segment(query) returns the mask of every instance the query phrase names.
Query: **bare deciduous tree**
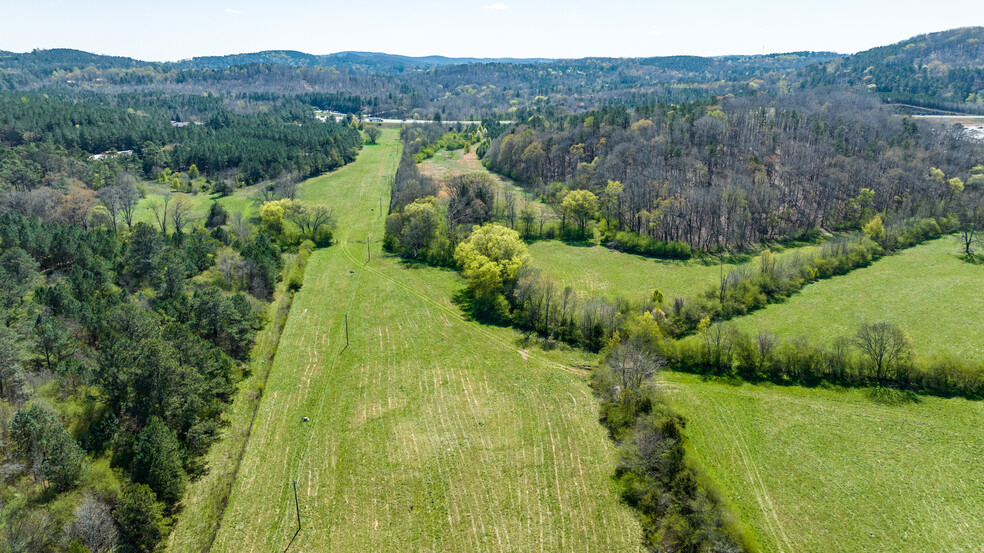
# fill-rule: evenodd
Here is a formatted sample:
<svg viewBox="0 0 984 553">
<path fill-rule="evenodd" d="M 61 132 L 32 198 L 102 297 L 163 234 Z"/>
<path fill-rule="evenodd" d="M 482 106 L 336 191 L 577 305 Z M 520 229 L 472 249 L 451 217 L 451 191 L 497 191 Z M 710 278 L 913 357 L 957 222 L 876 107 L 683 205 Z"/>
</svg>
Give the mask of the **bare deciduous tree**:
<svg viewBox="0 0 984 553">
<path fill-rule="evenodd" d="M 192 213 L 192 204 L 185 196 L 181 195 L 176 198 L 171 207 L 171 216 L 176 233 L 180 234 L 190 221 Z"/>
<path fill-rule="evenodd" d="M 862 352 L 870 361 L 874 367 L 876 377 L 879 381 L 883 380 L 889 371 L 894 368 L 898 368 L 911 354 L 911 340 L 907 333 L 897 325 L 891 323 L 882 322 L 873 324 L 863 324 L 858 330 L 854 340 Z"/>
<path fill-rule="evenodd" d="M 623 390 L 638 390 L 645 381 L 657 373 L 663 366 L 665 362 L 663 358 L 649 352 L 639 344 L 629 340 L 614 347 L 608 357 L 607 363 Z"/>
<path fill-rule="evenodd" d="M 118 533 L 116 529 L 110 506 L 92 495 L 87 495 L 75 510 L 76 520 L 68 527 L 67 532 L 69 540 L 79 542 L 86 547 L 93 553 L 103 553 L 113 550 L 118 540 Z"/>
<path fill-rule="evenodd" d="M 129 229 L 131 225 L 134 211 L 140 196 L 135 186 L 136 180 L 131 174 L 121 173 L 117 178 L 116 184 L 101 189 L 98 194 L 110 217 L 114 230 L 118 230 L 118 222 L 121 217 Z"/>
<path fill-rule="evenodd" d="M 230 227 L 238 239 L 245 243 L 251 239 L 252 235 L 252 226 L 243 216 L 242 212 L 234 212 L 230 218 Z"/>
<path fill-rule="evenodd" d="M 150 203 L 149 208 L 153 213 L 162 233 L 166 234 L 168 225 L 169 209 L 169 205 L 173 197 L 170 192 L 165 192 L 158 198 L 153 199 Z"/>
<path fill-rule="evenodd" d="M 297 225 L 304 237 L 316 241 L 321 230 L 333 230 L 336 224 L 336 220 L 333 210 L 323 205 L 308 206 L 297 202 L 299 205 L 295 208 L 285 213 L 285 218 Z"/>
</svg>

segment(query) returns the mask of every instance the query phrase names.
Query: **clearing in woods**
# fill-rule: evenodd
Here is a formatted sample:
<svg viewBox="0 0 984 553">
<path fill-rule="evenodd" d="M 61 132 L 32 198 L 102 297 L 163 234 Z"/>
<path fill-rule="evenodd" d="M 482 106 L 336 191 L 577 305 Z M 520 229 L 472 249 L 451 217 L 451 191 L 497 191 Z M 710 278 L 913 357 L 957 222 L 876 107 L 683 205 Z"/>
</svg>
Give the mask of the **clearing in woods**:
<svg viewBox="0 0 984 553">
<path fill-rule="evenodd" d="M 580 294 L 619 296 L 632 300 L 639 300 L 647 296 L 655 288 L 660 289 L 668 301 L 677 296 L 688 297 L 700 293 L 718 282 L 722 271 L 726 274 L 731 270 L 741 265 L 757 263 L 758 256 L 753 254 L 732 256 L 722 264 L 720 257 L 714 256 L 684 261 L 655 259 L 616 251 L 597 244 L 569 244 L 559 240 L 537 240 L 528 245 L 535 266 L 558 280 L 562 286 L 571 286 Z M 523 188 L 507 178 L 489 171 L 482 165 L 474 152 L 466 154 L 461 150 L 436 152 L 434 156 L 418 164 L 421 174 L 433 177 L 439 181 L 452 174 L 476 172 L 490 175 L 498 184 L 499 192 L 511 191 L 519 201 L 519 207 L 529 202 L 538 210 L 549 212 L 549 225 L 557 225 L 559 220 L 549 207 L 531 199 Z M 808 244 L 790 248 L 775 245 L 769 246 L 783 256 L 811 253 L 817 249 L 818 245 Z"/>
<path fill-rule="evenodd" d="M 440 184 L 444 178 L 455 174 L 468 173 L 480 173 L 490 176 L 496 185 L 496 201 L 502 201 L 504 193 L 511 193 L 516 200 L 516 207 L 517 219 L 520 209 L 527 205 L 532 205 L 538 215 L 543 212 L 546 221 L 553 223 L 558 220 L 556 215 L 550 207 L 536 200 L 523 188 L 509 178 L 490 171 L 482 165 L 475 152 L 464 153 L 463 149 L 454 151 L 442 150 L 437 152 L 430 158 L 425 160 L 417 165 L 421 174 L 432 177 Z M 439 195 L 446 196 L 443 191 L 439 191 Z M 540 223 L 536 222 L 534 227 Z"/>
<path fill-rule="evenodd" d="M 562 348 L 551 351 L 521 347 L 517 331 L 483 326 L 465 319 L 450 299 L 464 286 L 456 272 L 407 266 L 381 252 L 383 225 L 389 187 L 400 154 L 396 130 L 387 129 L 379 145 L 366 147 L 355 163 L 304 183 L 300 198 L 333 206 L 339 218 L 337 245 L 314 252 L 307 267 L 304 285 L 295 297 L 233 492 L 212 551 L 284 551 L 297 526 L 292 483 L 296 479 L 302 525 L 290 551 L 637 551 L 641 529 L 630 509 L 621 502 L 611 477 L 617 453 L 597 420 L 597 404 L 577 367 L 592 360 L 588 355 Z M 372 260 L 366 265 L 368 237 Z"/>
<path fill-rule="evenodd" d="M 924 397 L 917 402 L 888 404 L 873 401 L 870 390 L 818 389 L 714 382 L 692 375 L 665 372 L 660 378 L 680 412 L 687 417 L 687 438 L 699 461 L 735 509 L 741 520 L 755 532 L 764 553 L 822 551 L 886 553 L 936 551 L 980 553 L 984 526 L 984 452 L 981 429 L 984 425 L 984 404 L 978 401 Z"/>
</svg>

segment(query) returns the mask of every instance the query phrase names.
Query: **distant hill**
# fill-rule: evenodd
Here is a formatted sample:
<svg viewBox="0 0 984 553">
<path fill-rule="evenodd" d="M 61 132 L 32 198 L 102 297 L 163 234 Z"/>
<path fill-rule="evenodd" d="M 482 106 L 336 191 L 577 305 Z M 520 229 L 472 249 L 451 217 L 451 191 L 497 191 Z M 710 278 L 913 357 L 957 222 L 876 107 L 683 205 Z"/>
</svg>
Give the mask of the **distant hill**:
<svg viewBox="0 0 984 553">
<path fill-rule="evenodd" d="M 805 86 L 839 83 L 864 86 L 880 95 L 886 102 L 907 103 L 927 107 L 984 109 L 984 65 L 984 27 L 969 27 L 917 36 L 895 44 L 873 48 L 841 59 L 807 68 L 803 73 Z"/>
<path fill-rule="evenodd" d="M 400 65 L 435 66 L 456 65 L 478 63 L 501 63 L 526 64 L 547 63 L 556 60 L 547 58 L 474 58 L 470 57 L 456 58 L 441 56 L 433 56 L 415 57 L 381 53 L 349 51 L 331 54 L 324 56 L 327 60 L 345 63 L 356 63 L 363 62 L 367 64 L 382 65 Z"/>
<path fill-rule="evenodd" d="M 669 56 L 646 58 L 638 58 L 638 64 L 648 66 L 655 66 L 667 71 L 674 71 L 692 73 L 710 73 L 719 72 L 727 68 L 740 67 L 751 71 L 763 69 L 774 69 L 783 70 L 796 69 L 841 58 L 844 55 L 831 52 L 820 52 L 800 51 L 802 52 L 779 53 L 760 55 L 739 55 L 710 57 L 690 56 Z"/>
<path fill-rule="evenodd" d="M 31 52 L 23 53 L 0 51 L 0 68 L 13 68 L 30 71 L 68 70 L 92 66 L 100 68 L 120 68 L 153 65 L 149 62 L 145 62 L 126 57 L 100 55 L 73 49 L 37 49 Z"/>
<path fill-rule="evenodd" d="M 233 66 L 251 64 L 263 64 L 295 66 L 315 66 L 322 65 L 323 57 L 297 51 L 285 50 L 272 50 L 267 51 L 219 56 L 212 56 L 196 57 L 171 64 L 182 69 L 225 69 Z"/>
<path fill-rule="evenodd" d="M 527 64 L 550 62 L 554 60 L 542 58 L 521 59 L 517 58 L 452 58 L 441 56 L 431 56 L 417 57 L 371 52 L 346 51 L 324 55 L 314 55 L 296 51 L 275 50 L 252 53 L 221 56 L 197 57 L 175 63 L 179 68 L 214 69 L 223 69 L 237 65 L 258 64 L 284 65 L 297 67 L 322 66 L 361 67 L 372 70 L 386 70 L 410 67 L 424 68 L 429 67 L 478 63 L 504 63 Z"/>
</svg>

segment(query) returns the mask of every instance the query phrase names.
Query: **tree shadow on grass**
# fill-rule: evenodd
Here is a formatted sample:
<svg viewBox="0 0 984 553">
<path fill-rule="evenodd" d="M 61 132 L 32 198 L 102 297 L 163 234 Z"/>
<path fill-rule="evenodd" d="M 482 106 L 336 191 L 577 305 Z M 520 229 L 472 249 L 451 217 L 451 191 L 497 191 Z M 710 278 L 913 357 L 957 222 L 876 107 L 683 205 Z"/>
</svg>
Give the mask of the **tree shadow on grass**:
<svg viewBox="0 0 984 553">
<path fill-rule="evenodd" d="M 402 257 L 396 254 L 385 253 L 382 257 L 396 259 L 403 268 L 412 270 L 425 269 L 432 269 L 447 272 L 457 272 L 457 269 L 453 267 L 434 265 L 422 260 L 411 259 Z"/>
<path fill-rule="evenodd" d="M 574 247 L 593 247 L 597 245 L 592 239 L 579 237 L 564 237 L 566 238 L 559 239 L 566 245 Z"/>
<path fill-rule="evenodd" d="M 974 265 L 984 265 L 984 255 L 973 253 L 968 254 L 959 254 L 958 257 L 965 262 Z"/>
</svg>

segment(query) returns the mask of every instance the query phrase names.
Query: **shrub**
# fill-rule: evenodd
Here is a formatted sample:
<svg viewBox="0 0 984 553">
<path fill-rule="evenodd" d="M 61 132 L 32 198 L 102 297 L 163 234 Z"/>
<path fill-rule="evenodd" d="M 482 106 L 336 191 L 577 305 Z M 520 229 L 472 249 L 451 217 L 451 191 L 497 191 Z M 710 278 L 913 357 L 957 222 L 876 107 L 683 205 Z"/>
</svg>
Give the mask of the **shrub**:
<svg viewBox="0 0 984 553">
<path fill-rule="evenodd" d="M 615 232 L 609 229 L 604 237 L 604 241 L 609 248 L 650 257 L 670 259 L 688 259 L 692 257 L 692 249 L 687 243 L 676 241 L 667 242 L 658 240 L 648 236 L 626 231 Z"/>
</svg>

